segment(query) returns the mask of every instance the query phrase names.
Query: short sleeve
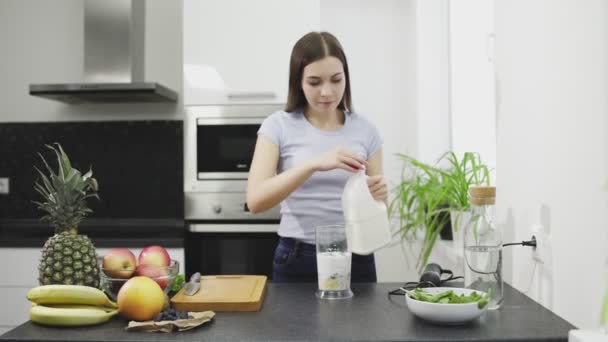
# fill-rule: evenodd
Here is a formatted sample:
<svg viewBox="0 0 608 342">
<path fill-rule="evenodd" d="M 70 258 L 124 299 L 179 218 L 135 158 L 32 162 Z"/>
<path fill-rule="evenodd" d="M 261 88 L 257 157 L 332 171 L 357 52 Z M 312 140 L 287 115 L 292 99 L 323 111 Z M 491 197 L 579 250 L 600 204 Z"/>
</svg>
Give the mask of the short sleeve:
<svg viewBox="0 0 608 342">
<path fill-rule="evenodd" d="M 368 140 L 367 150 L 368 154 L 368 158 L 370 158 L 381 148 L 383 144 L 383 140 L 376 126 L 371 123 L 370 122 L 370 127 L 369 131 Z"/>
<path fill-rule="evenodd" d="M 280 118 L 279 113 L 274 113 L 267 117 L 262 123 L 257 133 L 259 135 L 263 135 L 272 141 L 276 146 L 281 146 L 282 128 L 281 129 Z"/>
</svg>

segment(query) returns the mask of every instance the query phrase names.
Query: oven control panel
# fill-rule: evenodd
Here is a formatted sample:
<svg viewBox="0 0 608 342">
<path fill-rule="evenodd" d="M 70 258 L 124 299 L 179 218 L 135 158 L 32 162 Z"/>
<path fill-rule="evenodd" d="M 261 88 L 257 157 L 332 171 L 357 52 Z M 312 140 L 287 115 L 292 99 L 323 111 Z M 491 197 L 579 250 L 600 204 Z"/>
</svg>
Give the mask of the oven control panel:
<svg viewBox="0 0 608 342">
<path fill-rule="evenodd" d="M 246 203 L 246 193 L 242 192 L 233 193 L 229 192 L 218 193 L 212 192 L 208 193 L 200 192 L 190 192 L 185 194 L 185 220 L 250 220 L 254 221 L 259 220 L 280 220 L 279 206 L 273 208 L 265 212 L 256 214 L 251 213 Z"/>
</svg>

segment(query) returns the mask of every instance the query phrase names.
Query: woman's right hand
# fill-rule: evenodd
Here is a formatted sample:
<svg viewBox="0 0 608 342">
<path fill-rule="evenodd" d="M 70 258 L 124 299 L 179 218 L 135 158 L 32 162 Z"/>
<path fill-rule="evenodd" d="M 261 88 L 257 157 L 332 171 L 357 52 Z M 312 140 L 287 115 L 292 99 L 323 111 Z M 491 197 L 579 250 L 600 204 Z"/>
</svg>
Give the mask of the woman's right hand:
<svg viewBox="0 0 608 342">
<path fill-rule="evenodd" d="M 355 172 L 364 168 L 368 164 L 363 158 L 356 154 L 341 147 L 337 147 L 320 155 L 312 160 L 313 166 L 315 171 L 327 171 L 339 168 L 351 172 Z"/>
</svg>

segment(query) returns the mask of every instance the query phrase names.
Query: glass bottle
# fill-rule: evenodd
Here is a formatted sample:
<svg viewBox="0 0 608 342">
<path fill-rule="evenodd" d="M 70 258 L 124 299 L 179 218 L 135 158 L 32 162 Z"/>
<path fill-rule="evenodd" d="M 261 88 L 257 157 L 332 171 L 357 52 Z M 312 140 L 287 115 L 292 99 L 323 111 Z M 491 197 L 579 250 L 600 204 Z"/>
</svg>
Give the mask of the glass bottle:
<svg viewBox="0 0 608 342">
<path fill-rule="evenodd" d="M 496 187 L 491 186 L 473 186 L 469 188 L 470 208 L 471 217 L 465 228 L 464 239 L 464 287 L 486 292 L 491 291 L 491 297 L 488 303 L 488 309 L 497 309 L 501 306 L 503 298 L 502 248 L 502 235 L 494 221 Z"/>
</svg>

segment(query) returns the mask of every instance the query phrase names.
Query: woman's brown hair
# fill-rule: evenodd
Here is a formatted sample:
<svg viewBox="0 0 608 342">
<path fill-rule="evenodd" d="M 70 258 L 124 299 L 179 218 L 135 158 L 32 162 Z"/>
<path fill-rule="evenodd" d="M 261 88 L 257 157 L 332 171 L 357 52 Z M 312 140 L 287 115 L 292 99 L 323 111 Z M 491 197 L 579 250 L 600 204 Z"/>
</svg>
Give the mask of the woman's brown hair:
<svg viewBox="0 0 608 342">
<path fill-rule="evenodd" d="M 338 109 L 348 113 L 353 111 L 351 99 L 350 80 L 348 66 L 345 54 L 341 45 L 335 36 L 327 32 L 310 32 L 298 40 L 293 47 L 290 60 L 289 89 L 287 102 L 285 112 L 292 112 L 305 107 L 307 103 L 305 96 L 302 89 L 302 81 L 303 69 L 308 65 L 329 56 L 335 57 L 340 60 L 343 66 L 345 77 L 345 89 L 343 97 L 338 105 Z"/>
</svg>

